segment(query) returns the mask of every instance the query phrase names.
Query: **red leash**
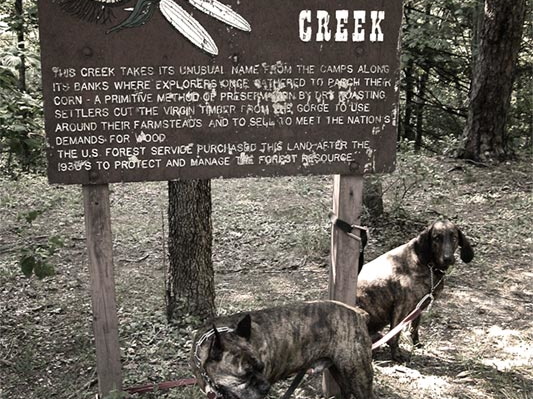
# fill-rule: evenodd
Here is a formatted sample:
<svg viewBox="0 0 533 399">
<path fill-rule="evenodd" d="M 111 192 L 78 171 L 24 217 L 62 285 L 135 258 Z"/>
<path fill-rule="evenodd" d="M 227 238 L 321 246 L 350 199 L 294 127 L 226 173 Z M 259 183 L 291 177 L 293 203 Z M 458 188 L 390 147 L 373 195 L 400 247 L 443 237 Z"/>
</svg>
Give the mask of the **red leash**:
<svg viewBox="0 0 533 399">
<path fill-rule="evenodd" d="M 409 314 L 397 325 L 392 329 L 384 336 L 372 345 L 372 350 L 376 349 L 387 342 L 393 337 L 399 333 L 403 328 L 414 320 L 422 313 L 423 309 L 423 305 L 429 297 L 430 301 L 428 308 L 433 303 L 434 298 L 432 293 L 429 293 L 421 299 L 414 310 Z"/>
<path fill-rule="evenodd" d="M 188 386 L 197 384 L 197 380 L 194 378 L 188 378 L 184 379 L 163 382 L 158 384 L 148 384 L 140 386 L 132 387 L 124 390 L 129 394 L 141 394 L 150 392 L 154 392 L 156 390 L 168 390 L 174 388 Z M 282 399 L 288 399 L 296 389 L 302 380 L 305 374 L 315 374 L 316 372 L 320 372 L 320 369 L 316 370 L 312 369 L 310 370 L 301 372 L 296 376 L 288 390 L 284 395 Z"/>
<path fill-rule="evenodd" d="M 177 380 L 164 382 L 157 384 L 148 384 L 125 389 L 125 391 L 131 394 L 135 394 L 151 392 L 155 390 L 168 390 L 173 388 L 194 385 L 197 383 L 195 378 L 188 378 L 184 379 Z"/>
</svg>

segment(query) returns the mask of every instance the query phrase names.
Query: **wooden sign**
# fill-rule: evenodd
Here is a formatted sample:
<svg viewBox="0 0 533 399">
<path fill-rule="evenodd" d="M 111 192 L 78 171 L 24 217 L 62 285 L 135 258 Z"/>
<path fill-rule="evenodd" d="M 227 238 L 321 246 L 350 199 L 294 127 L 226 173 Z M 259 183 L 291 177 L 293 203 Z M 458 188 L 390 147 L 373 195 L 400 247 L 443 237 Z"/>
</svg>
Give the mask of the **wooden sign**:
<svg viewBox="0 0 533 399">
<path fill-rule="evenodd" d="M 124 181 L 167 180 L 181 178 L 202 178 L 312 174 L 361 174 L 394 170 L 399 92 L 399 37 L 402 9 L 401 0 L 313 0 L 222 0 L 46 0 L 39 3 L 43 83 L 50 183 L 97 184 Z"/>
</svg>

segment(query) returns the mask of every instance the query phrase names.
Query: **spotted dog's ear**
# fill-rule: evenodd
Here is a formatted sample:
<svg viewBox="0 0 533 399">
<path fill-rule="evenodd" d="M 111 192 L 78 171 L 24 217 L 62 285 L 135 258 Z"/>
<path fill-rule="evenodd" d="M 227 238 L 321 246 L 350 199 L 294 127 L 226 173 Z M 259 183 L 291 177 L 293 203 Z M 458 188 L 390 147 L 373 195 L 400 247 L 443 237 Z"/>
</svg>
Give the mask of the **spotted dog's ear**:
<svg viewBox="0 0 533 399">
<path fill-rule="evenodd" d="M 246 314 L 240 321 L 237 326 L 235 333 L 239 336 L 244 338 L 247 340 L 249 340 L 251 336 L 251 318 L 250 314 Z"/>
<path fill-rule="evenodd" d="M 459 228 L 458 229 L 458 234 L 460 250 L 460 256 L 463 262 L 468 263 L 474 258 L 474 252 L 471 245 L 469 241 Z"/>
<path fill-rule="evenodd" d="M 222 356 L 224 351 L 224 345 L 222 339 L 222 338 L 216 327 L 213 324 L 214 336 L 209 349 L 208 360 L 218 361 L 222 360 Z"/>
<path fill-rule="evenodd" d="M 428 227 L 416 238 L 414 246 L 415 251 L 419 259 L 422 264 L 427 264 L 431 262 L 432 258 L 432 248 L 431 241 L 432 229 L 432 225 Z"/>
</svg>

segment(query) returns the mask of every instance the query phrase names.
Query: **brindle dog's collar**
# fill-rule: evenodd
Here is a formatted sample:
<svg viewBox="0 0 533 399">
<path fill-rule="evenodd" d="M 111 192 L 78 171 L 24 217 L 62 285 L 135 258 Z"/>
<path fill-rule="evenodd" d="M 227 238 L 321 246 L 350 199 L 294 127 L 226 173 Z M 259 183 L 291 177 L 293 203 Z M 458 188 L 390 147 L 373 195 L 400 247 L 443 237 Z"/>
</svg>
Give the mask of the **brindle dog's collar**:
<svg viewBox="0 0 533 399">
<path fill-rule="evenodd" d="M 200 337 L 197 342 L 195 348 L 194 357 L 195 363 L 200 372 L 200 374 L 203 379 L 205 383 L 205 389 L 204 393 L 207 395 L 208 399 L 215 399 L 224 397 L 220 390 L 218 386 L 211 378 L 207 373 L 205 369 L 202 364 L 202 360 L 200 359 L 199 352 L 202 345 L 210 338 L 217 333 L 222 333 L 233 332 L 234 329 L 227 327 L 216 327 L 209 330 Z"/>
</svg>

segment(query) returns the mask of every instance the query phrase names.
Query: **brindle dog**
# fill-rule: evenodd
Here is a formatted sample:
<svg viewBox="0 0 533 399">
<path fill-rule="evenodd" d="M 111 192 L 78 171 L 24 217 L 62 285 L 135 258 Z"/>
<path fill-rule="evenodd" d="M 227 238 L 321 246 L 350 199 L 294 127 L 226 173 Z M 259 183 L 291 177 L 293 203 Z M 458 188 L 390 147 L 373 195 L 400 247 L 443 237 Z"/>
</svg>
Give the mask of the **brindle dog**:
<svg viewBox="0 0 533 399">
<path fill-rule="evenodd" d="M 293 374 L 320 364 L 327 366 L 340 387 L 343 399 L 373 399 L 372 381 L 373 375 L 371 353 L 371 341 L 366 328 L 366 312 L 334 301 L 318 301 L 301 303 L 219 318 L 199 331 L 194 340 L 191 356 L 191 366 L 202 389 L 214 398 L 235 399 L 260 399 L 266 397 L 272 384 Z"/>
<path fill-rule="evenodd" d="M 453 223 L 447 220 L 443 220 L 434 223 L 409 242 L 390 251 L 363 266 L 358 278 L 357 291 L 357 305 L 369 313 L 368 327 L 370 334 L 374 335 L 389 324 L 391 329 L 403 320 L 416 306 L 425 295 L 433 291 L 435 297 L 442 291 L 444 283 L 443 278 L 447 270 L 455 261 L 455 251 L 460 246 L 460 257 L 466 264 L 474 258 L 474 253 L 469 242 L 458 227 Z M 402 361 L 406 360 L 400 351 L 398 344 L 399 334 L 389 341 L 392 357 L 395 361 Z M 418 329 L 420 321 L 419 317 L 411 324 L 411 335 L 413 342 L 416 346 L 420 345 Z"/>
</svg>

